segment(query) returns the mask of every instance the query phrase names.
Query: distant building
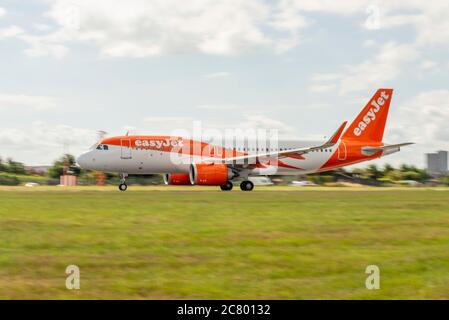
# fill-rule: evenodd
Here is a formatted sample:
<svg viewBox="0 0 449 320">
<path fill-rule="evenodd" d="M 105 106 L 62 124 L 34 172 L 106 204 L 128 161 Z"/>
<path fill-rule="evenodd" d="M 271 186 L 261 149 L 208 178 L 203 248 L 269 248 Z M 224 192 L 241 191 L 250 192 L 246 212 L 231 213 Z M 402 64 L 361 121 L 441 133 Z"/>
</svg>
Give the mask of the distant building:
<svg viewBox="0 0 449 320">
<path fill-rule="evenodd" d="M 41 174 L 46 174 L 51 166 L 49 165 L 45 166 L 45 165 L 41 166 L 26 166 L 25 168 L 32 173 Z"/>
<path fill-rule="evenodd" d="M 76 186 L 77 184 L 77 178 L 76 176 L 68 175 L 63 175 L 61 176 L 60 177 L 60 185 L 63 186 Z"/>
<path fill-rule="evenodd" d="M 448 152 L 446 151 L 439 151 L 436 153 L 432 153 L 426 154 L 427 166 L 427 171 L 430 175 L 434 176 L 438 176 L 447 174 L 448 172 Z"/>
</svg>

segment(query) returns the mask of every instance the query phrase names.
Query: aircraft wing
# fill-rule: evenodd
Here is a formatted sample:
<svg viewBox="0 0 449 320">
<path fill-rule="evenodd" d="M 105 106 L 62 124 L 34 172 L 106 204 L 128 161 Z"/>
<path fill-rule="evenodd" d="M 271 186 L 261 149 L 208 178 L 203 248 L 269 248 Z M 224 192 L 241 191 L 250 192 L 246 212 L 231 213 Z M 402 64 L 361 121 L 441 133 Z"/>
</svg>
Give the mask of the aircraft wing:
<svg viewBox="0 0 449 320">
<path fill-rule="evenodd" d="M 263 153 L 255 154 L 250 154 L 248 155 L 229 158 L 219 159 L 215 162 L 220 162 L 226 164 L 233 164 L 233 162 L 242 161 L 249 159 L 254 159 L 270 157 L 276 156 L 279 157 L 286 156 L 292 154 L 299 155 L 307 153 L 316 150 L 328 148 L 336 144 L 340 138 L 346 126 L 347 122 L 345 121 L 332 136 L 329 140 L 324 143 L 325 144 L 310 147 L 285 150 L 280 151 Z"/>
</svg>

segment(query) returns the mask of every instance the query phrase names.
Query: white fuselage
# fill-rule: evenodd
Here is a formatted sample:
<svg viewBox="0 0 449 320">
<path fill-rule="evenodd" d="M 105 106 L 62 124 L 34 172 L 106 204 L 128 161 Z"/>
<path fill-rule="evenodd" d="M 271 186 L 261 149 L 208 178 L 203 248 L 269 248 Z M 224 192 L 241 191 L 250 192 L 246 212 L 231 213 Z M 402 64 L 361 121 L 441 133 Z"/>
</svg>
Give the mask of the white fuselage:
<svg viewBox="0 0 449 320">
<path fill-rule="evenodd" d="M 190 164 L 205 162 L 217 157 L 191 154 L 181 154 L 174 152 L 148 148 L 144 148 L 104 144 L 108 147 L 98 149 L 98 146 L 80 156 L 77 161 L 83 168 L 106 172 L 115 172 L 133 174 L 181 173 L 189 173 Z M 281 157 L 276 165 L 267 165 L 254 167 L 248 166 L 247 175 L 289 175 L 304 174 L 316 172 L 322 167 L 335 152 L 343 153 L 342 150 L 338 150 L 338 146 L 334 146 L 328 148 L 319 150 L 305 154 L 300 157 Z M 315 141 L 280 140 L 275 147 L 265 147 L 266 144 L 248 143 L 244 145 L 222 145 L 218 147 L 246 154 L 261 154 L 266 152 L 308 147 L 322 143 Z M 264 145 L 264 147 L 258 148 L 257 145 Z M 341 157 L 346 156 L 341 153 Z"/>
</svg>

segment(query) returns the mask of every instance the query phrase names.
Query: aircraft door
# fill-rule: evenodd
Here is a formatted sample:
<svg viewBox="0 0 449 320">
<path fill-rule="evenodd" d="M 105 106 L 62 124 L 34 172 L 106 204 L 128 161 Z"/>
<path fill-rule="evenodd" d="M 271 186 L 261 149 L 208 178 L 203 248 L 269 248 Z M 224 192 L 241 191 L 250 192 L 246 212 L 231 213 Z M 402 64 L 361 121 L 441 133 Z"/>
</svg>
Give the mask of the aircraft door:
<svg viewBox="0 0 449 320">
<path fill-rule="evenodd" d="M 342 161 L 347 159 L 347 151 L 345 142 L 341 141 L 338 147 L 338 160 Z"/>
<path fill-rule="evenodd" d="M 131 140 L 129 139 L 121 139 L 121 159 L 132 159 L 132 155 Z"/>
</svg>

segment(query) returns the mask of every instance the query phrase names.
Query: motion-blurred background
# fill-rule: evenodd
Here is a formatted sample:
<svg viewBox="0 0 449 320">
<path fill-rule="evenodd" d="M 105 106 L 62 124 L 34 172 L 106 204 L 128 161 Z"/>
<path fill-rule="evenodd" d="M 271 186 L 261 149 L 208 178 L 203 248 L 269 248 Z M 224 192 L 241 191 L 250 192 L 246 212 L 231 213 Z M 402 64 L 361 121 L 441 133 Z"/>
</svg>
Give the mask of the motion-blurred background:
<svg viewBox="0 0 449 320">
<path fill-rule="evenodd" d="M 449 148 L 449 6 L 446 0 L 341 0 L 337 1 L 319 0 L 126 0 L 1 0 L 0 11 L 0 299 L 430 299 L 449 299 L 449 184 L 447 152 Z M 192 129 L 192 121 L 201 121 L 205 129 L 248 128 L 277 129 L 284 138 L 321 139 L 345 120 L 351 121 L 378 87 L 395 88 L 385 135 L 386 143 L 410 141 L 417 143 L 395 154 L 362 166 L 311 176 L 259 178 L 255 192 L 221 192 L 214 187 L 162 186 L 161 175 L 130 177 L 128 192 L 117 191 L 118 176 L 79 169 L 74 159 L 98 140 L 99 129 L 111 135 L 136 134 L 168 134 L 175 129 Z M 380 269 L 380 289 L 371 291 L 365 286 L 367 266 L 373 265 Z M 66 267 L 76 265 L 80 271 L 80 290 L 66 288 Z"/>
</svg>

